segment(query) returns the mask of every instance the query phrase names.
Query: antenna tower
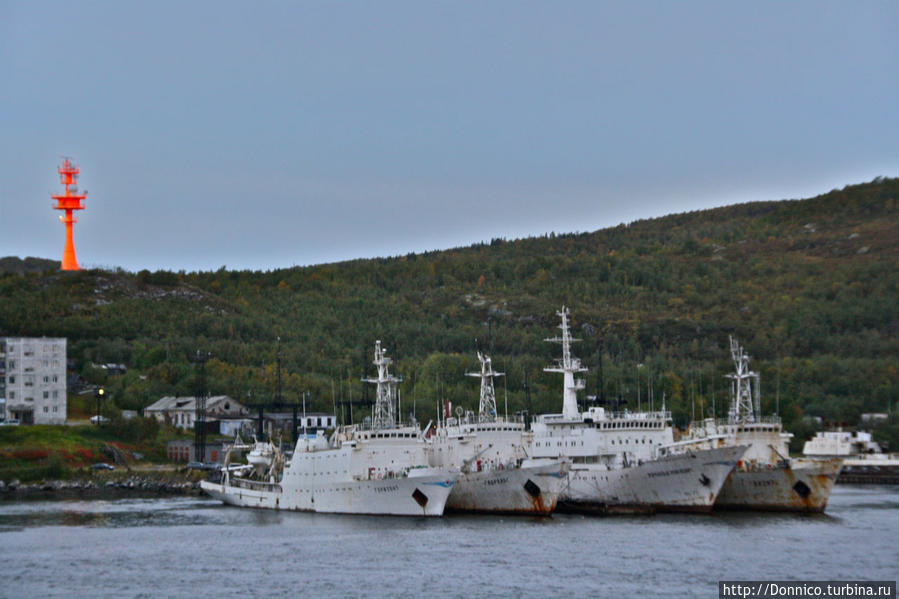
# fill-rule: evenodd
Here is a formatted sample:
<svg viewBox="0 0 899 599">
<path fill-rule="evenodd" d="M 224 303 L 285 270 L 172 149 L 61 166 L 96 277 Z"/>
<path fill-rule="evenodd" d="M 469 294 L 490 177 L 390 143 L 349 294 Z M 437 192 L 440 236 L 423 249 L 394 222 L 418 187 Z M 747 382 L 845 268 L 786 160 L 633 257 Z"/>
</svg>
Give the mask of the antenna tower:
<svg viewBox="0 0 899 599">
<path fill-rule="evenodd" d="M 52 199 L 56 200 L 56 204 L 52 206 L 53 209 L 66 211 L 64 215 L 60 215 L 60 221 L 64 223 L 66 228 L 66 239 L 62 261 L 61 270 L 75 271 L 80 270 L 76 257 L 73 239 L 73 224 L 79 221 L 73 215 L 73 211 L 85 209 L 83 201 L 86 197 L 86 192 L 79 192 L 77 186 L 77 179 L 80 173 L 80 167 L 72 164 L 69 158 L 64 158 L 62 165 L 57 168 L 60 176 L 60 182 L 65 186 L 64 195 L 51 195 Z"/>
<path fill-rule="evenodd" d="M 556 314 L 561 317 L 562 323 L 558 327 L 562 332 L 561 337 L 548 338 L 544 341 L 562 343 L 562 358 L 558 360 L 555 366 L 544 368 L 545 372 L 563 373 L 564 377 L 563 406 L 563 417 L 570 419 L 576 419 L 579 414 L 577 399 L 577 391 L 585 388 L 585 380 L 574 378 L 577 373 L 587 372 L 587 368 L 582 366 L 579 359 L 571 355 L 570 344 L 581 340 L 572 338 L 570 334 L 568 319 L 570 312 L 564 305 L 561 311 Z"/>
<path fill-rule="evenodd" d="M 363 378 L 362 382 L 373 383 L 377 385 L 376 398 L 373 413 L 372 425 L 373 429 L 385 429 L 394 427 L 396 423 L 396 412 L 395 403 L 397 384 L 403 379 L 389 374 L 389 366 L 393 361 L 386 356 L 386 349 L 382 349 L 380 340 L 376 341 L 373 364 L 377 365 L 378 373 L 378 378 Z"/>
<path fill-rule="evenodd" d="M 729 336 L 731 353 L 735 366 L 735 372 L 725 376 L 733 380 L 731 390 L 732 402 L 728 415 L 730 422 L 746 422 L 751 423 L 756 421 L 760 412 L 759 397 L 759 386 L 760 378 L 758 373 L 749 370 L 749 356 L 733 336 Z"/>
<path fill-rule="evenodd" d="M 481 378 L 479 412 L 478 416 L 479 422 L 494 422 L 496 419 L 497 411 L 493 378 L 505 375 L 492 369 L 492 361 L 490 357 L 480 352 L 477 353 L 481 366 L 480 372 L 470 372 L 465 374 L 469 376 Z"/>
</svg>

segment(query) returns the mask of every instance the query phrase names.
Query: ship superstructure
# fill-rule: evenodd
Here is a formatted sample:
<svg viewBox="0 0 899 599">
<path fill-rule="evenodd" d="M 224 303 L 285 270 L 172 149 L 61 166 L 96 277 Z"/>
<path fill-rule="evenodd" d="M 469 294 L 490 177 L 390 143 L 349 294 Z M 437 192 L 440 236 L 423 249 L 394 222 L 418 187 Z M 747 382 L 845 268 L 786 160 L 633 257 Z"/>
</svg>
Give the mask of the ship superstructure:
<svg viewBox="0 0 899 599">
<path fill-rule="evenodd" d="M 804 442 L 803 455 L 807 457 L 843 457 L 843 465 L 837 483 L 899 484 L 899 454 L 885 452 L 873 438 L 871 432 L 861 431 L 846 431 L 841 430 L 818 432 L 811 440 Z"/>
<path fill-rule="evenodd" d="M 715 504 L 715 508 L 818 512 L 824 510 L 841 466 L 841 459 L 790 459 L 788 444 L 793 435 L 784 431 L 779 416 L 762 416 L 760 412 L 759 374 L 749 369 L 750 357 L 734 338 L 729 337 L 730 349 L 735 371 L 726 376 L 732 380 L 731 403 L 726 420 L 706 419 L 692 425 L 685 439 L 662 447 L 662 453 L 671 455 L 711 448 L 742 446 L 748 447 L 742 459 L 725 484 Z"/>
<path fill-rule="evenodd" d="M 572 462 L 567 487 L 560 506 L 570 510 L 607 512 L 624 511 L 703 511 L 710 510 L 724 482 L 744 451 L 745 447 L 729 447 L 674 456 L 661 456 L 658 448 L 673 441 L 673 430 L 670 413 L 665 411 L 646 412 L 608 411 L 603 407 L 591 407 L 583 413 L 578 409 L 577 393 L 585 384 L 575 376 L 588 370 L 571 353 L 571 343 L 577 341 L 570 336 L 569 311 L 565 306 L 559 311 L 561 335 L 547 340 L 562 344 L 562 359 L 545 371 L 563 373 L 563 409 L 561 414 L 544 414 L 536 417 L 528 451 L 534 459 L 568 459 Z"/>
</svg>

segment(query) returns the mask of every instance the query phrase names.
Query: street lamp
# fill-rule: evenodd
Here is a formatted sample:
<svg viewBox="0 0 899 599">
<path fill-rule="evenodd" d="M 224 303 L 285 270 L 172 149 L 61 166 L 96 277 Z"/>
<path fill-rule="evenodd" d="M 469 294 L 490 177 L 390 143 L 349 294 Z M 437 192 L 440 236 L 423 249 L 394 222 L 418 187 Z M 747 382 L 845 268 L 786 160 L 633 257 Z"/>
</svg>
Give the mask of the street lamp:
<svg viewBox="0 0 899 599">
<path fill-rule="evenodd" d="M 99 426 L 101 422 L 101 402 L 105 394 L 105 390 L 101 387 L 97 389 L 95 394 L 97 407 L 96 412 L 96 424 Z"/>
</svg>

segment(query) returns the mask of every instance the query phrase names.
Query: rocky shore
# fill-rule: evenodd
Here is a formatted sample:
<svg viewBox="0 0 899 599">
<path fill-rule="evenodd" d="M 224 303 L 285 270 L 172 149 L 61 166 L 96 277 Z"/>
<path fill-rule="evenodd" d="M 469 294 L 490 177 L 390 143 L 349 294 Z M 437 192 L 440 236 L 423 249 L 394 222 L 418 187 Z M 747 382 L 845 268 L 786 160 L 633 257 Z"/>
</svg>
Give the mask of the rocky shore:
<svg viewBox="0 0 899 599">
<path fill-rule="evenodd" d="M 69 480 L 46 480 L 22 484 L 18 480 L 0 481 L 0 501 L 35 499 L 81 498 L 94 499 L 120 498 L 134 496 L 173 495 L 202 495 L 199 480 L 194 476 L 180 472 L 140 474 L 131 472 L 110 476 L 91 476 L 75 477 Z"/>
</svg>

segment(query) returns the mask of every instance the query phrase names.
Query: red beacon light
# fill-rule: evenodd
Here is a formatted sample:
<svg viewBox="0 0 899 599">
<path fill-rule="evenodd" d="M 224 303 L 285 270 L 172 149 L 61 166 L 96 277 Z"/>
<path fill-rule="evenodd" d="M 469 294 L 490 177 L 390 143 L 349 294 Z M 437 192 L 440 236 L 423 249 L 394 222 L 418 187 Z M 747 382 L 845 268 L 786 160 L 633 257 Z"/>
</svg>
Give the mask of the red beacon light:
<svg viewBox="0 0 899 599">
<path fill-rule="evenodd" d="M 85 209 L 83 201 L 86 197 L 86 192 L 79 193 L 77 186 L 77 179 L 80 173 L 80 168 L 72 163 L 68 158 L 64 158 L 62 165 L 58 167 L 61 183 L 65 188 L 63 195 L 51 195 L 52 199 L 56 200 L 56 204 L 52 206 L 53 209 L 66 211 L 64 215 L 60 215 L 60 221 L 66 225 L 66 239 L 62 261 L 61 270 L 70 270 L 75 271 L 80 270 L 76 257 L 73 239 L 73 224 L 79 221 L 73 216 L 73 211 Z"/>
</svg>

